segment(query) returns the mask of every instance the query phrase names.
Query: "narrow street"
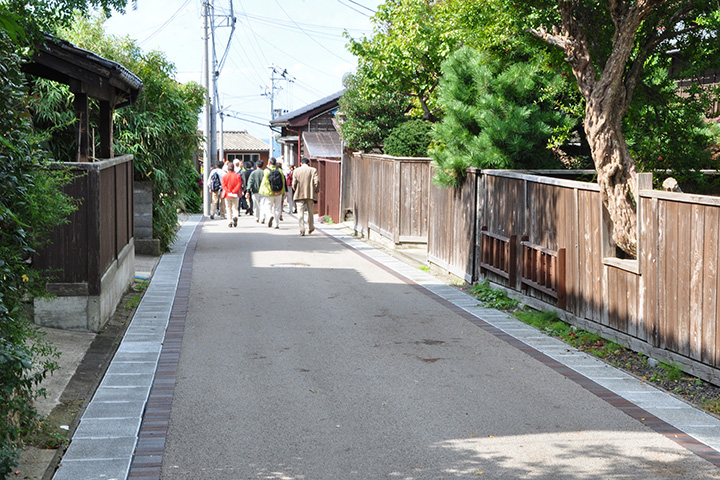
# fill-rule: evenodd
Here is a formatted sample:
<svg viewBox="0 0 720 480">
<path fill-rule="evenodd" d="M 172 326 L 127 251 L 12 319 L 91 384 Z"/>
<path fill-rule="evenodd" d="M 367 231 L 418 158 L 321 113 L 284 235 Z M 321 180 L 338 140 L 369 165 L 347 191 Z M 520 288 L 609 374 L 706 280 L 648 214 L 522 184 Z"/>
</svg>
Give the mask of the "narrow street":
<svg viewBox="0 0 720 480">
<path fill-rule="evenodd" d="M 720 479 L 720 469 L 637 420 L 572 379 L 475 324 L 424 289 L 320 231 L 300 238 L 295 218 L 287 215 L 278 231 L 242 215 L 237 228 L 229 228 L 224 220 L 201 221 L 193 255 L 190 289 L 170 417 L 161 465 L 162 479 L 293 479 L 316 480 L 357 479 L 445 479 L 468 478 L 509 479 Z M 132 465 L 129 478 L 141 478 L 143 463 Z"/>
</svg>

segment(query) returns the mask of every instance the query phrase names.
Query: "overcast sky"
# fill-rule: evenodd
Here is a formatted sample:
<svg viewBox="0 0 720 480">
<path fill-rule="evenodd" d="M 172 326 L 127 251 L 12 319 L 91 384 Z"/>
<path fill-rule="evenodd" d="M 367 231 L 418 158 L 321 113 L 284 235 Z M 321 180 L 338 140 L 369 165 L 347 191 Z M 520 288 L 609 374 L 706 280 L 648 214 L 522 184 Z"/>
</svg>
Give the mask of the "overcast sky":
<svg viewBox="0 0 720 480">
<path fill-rule="evenodd" d="M 295 110 L 342 89 L 342 76 L 356 68 L 356 60 L 345 48 L 347 41 L 342 34 L 345 29 L 355 38 L 373 34 L 370 17 L 384 0 L 214 0 L 217 58 L 222 59 L 231 29 L 227 25 L 232 1 L 236 26 L 219 79 L 220 104 L 229 114 L 240 118 L 225 117 L 225 130 L 246 130 L 266 142 L 270 135 L 268 124 L 270 117 L 271 64 L 280 71 L 286 70 L 293 82 L 277 81 L 275 86 L 283 88 L 275 93 L 275 109 Z M 129 6 L 126 15 L 114 14 L 106 24 L 106 31 L 114 35 L 127 35 L 137 40 L 145 51 L 156 49 L 164 52 L 177 68 L 177 80 L 183 83 L 191 80 L 202 84 L 202 0 L 137 0 L 137 10 Z"/>
</svg>

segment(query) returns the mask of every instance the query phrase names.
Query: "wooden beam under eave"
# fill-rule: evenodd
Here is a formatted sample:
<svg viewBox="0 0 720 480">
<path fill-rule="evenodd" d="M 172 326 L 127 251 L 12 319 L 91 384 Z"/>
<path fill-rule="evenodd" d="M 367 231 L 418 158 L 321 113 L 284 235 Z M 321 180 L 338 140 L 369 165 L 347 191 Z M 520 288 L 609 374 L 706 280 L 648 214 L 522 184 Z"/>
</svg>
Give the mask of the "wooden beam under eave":
<svg viewBox="0 0 720 480">
<path fill-rule="evenodd" d="M 100 149 L 98 153 L 100 158 L 107 159 L 114 157 L 113 118 L 114 105 L 108 101 L 99 101 L 99 112 L 100 116 L 99 121 Z"/>
</svg>

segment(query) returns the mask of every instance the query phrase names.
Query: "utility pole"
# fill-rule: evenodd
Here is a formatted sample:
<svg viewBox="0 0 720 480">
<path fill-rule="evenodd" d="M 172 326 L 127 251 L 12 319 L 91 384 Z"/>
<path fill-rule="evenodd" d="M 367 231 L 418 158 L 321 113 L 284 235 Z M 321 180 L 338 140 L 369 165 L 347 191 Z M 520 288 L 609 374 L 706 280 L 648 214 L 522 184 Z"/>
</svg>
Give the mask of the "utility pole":
<svg viewBox="0 0 720 480">
<path fill-rule="evenodd" d="M 287 69 L 281 69 L 273 64 L 268 67 L 271 71 L 271 86 L 269 92 L 267 91 L 263 95 L 270 98 L 270 114 L 271 122 L 278 116 L 274 104 L 274 100 L 276 93 L 282 89 L 282 86 L 276 85 L 276 81 L 284 80 L 288 82 L 292 82 L 296 79 L 288 74 Z M 273 127 L 270 125 L 270 144 L 269 157 L 273 157 L 275 141 Z"/>
<path fill-rule="evenodd" d="M 206 148 L 204 154 L 204 186 L 208 185 L 209 175 L 212 166 L 217 160 L 218 151 L 217 146 L 217 119 L 219 98 L 217 81 L 229 51 L 229 47 L 235 28 L 236 19 L 233 14 L 232 0 L 230 0 L 230 14 L 218 16 L 220 23 L 216 23 L 216 18 L 214 8 L 214 0 L 203 0 L 202 6 L 203 22 L 203 38 L 204 42 L 203 59 L 203 85 L 206 91 L 205 100 L 205 114 L 204 127 L 206 139 Z M 215 46 L 215 28 L 229 25 L 231 29 L 226 49 L 221 60 L 218 62 Z M 210 213 L 210 194 L 207 188 L 203 190 L 203 212 L 207 217 Z M 212 63 L 212 82 L 210 77 Z M 224 152 L 221 152 L 222 158 L 224 158 Z"/>
<path fill-rule="evenodd" d="M 215 151 L 214 144 L 215 135 L 211 128 L 211 122 L 212 110 L 210 92 L 209 41 L 209 21 L 210 11 L 212 7 L 209 0 L 204 0 L 202 4 L 203 28 L 203 34 L 202 36 L 204 44 L 203 53 L 203 85 L 205 89 L 204 123 L 205 145 L 203 160 L 203 213 L 206 217 L 210 215 L 210 193 L 207 187 L 209 183 L 209 176 L 211 169 L 211 154 Z"/>
</svg>

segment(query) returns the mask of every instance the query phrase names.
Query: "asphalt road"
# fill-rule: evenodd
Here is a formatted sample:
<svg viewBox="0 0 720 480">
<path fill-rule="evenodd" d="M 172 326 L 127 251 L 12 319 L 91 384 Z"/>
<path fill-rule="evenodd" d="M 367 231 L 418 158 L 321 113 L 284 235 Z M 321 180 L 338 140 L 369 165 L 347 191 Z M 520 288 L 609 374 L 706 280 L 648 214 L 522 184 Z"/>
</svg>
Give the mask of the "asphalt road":
<svg viewBox="0 0 720 480">
<path fill-rule="evenodd" d="M 224 220 L 205 221 L 195 252 L 190 300 L 163 466 L 163 479 L 301 479 L 305 480 L 376 479 L 447 479 L 470 478 L 505 479 L 720 479 L 719 469 L 636 421 L 568 379 L 479 328 L 415 288 L 332 239 L 318 233 L 300 238 L 295 220 L 287 217 L 278 230 L 257 224 L 252 217 L 241 216 L 238 228 L 229 228 Z"/>
</svg>

